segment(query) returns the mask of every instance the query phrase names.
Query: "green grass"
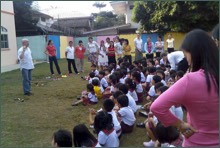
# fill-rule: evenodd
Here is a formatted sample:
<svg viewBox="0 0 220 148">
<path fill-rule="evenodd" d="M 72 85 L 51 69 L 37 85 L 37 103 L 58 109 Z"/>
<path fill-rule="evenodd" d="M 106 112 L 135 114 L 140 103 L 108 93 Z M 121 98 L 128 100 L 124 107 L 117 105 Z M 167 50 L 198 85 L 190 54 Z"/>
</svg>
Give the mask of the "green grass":
<svg viewBox="0 0 220 148">
<path fill-rule="evenodd" d="M 51 142 L 52 134 L 60 128 L 66 129 L 72 132 L 74 126 L 80 123 L 85 123 L 88 127 L 88 106 L 84 106 L 80 105 L 75 107 L 71 106 L 72 101 L 76 100 L 76 96 L 80 95 L 82 90 L 86 90 L 87 81 L 82 81 L 80 77 L 88 74 L 90 69 L 89 67 L 89 63 L 85 62 L 85 67 L 86 71 L 82 74 L 69 77 L 56 81 L 46 80 L 46 77 L 50 75 L 49 66 L 48 62 L 36 65 L 32 76 L 33 80 L 32 87 L 33 96 L 27 97 L 23 96 L 22 81 L 20 70 L 16 70 L 1 74 L 1 97 L 2 101 L 1 108 L 1 128 L 2 132 L 1 147 L 51 147 Z M 120 146 L 126 147 L 130 146 L 134 147 L 135 146 L 142 147 L 143 142 L 148 140 L 145 129 L 135 128 L 132 134 L 123 135 Z M 68 74 L 66 60 L 59 60 L 60 67 L 63 74 Z M 101 100 L 98 105 L 90 106 L 98 110 L 102 105 L 102 101 Z M 137 116 L 137 121 L 143 121 L 144 118 Z M 16 98 L 24 99 L 24 102 L 19 102 Z M 34 83 L 39 83 L 39 86 L 38 86 Z"/>
</svg>

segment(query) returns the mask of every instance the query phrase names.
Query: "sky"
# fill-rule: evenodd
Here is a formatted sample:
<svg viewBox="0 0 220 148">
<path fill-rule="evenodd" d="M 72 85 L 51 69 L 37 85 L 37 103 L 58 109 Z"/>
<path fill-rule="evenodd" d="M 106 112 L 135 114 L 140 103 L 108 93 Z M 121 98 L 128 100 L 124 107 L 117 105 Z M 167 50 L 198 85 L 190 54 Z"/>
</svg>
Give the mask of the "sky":
<svg viewBox="0 0 220 148">
<path fill-rule="evenodd" d="M 74 17 L 89 16 L 92 14 L 90 13 L 98 13 L 99 11 L 99 9 L 93 6 L 92 5 L 97 1 L 36 1 L 39 7 L 40 11 L 46 14 L 50 15 L 55 18 L 58 18 L 58 14 L 59 16 L 59 18 L 70 17 Z M 106 7 L 102 8 L 101 11 L 111 11 L 113 10 L 109 2 L 111 1 L 100 1 L 98 2 L 102 2 L 106 4 Z"/>
</svg>

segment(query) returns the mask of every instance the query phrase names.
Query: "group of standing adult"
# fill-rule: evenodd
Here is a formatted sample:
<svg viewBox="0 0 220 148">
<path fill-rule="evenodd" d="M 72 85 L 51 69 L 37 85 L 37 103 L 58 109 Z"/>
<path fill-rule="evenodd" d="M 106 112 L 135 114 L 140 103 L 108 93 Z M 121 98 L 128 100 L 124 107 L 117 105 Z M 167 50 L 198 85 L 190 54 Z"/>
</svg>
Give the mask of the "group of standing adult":
<svg viewBox="0 0 220 148">
<path fill-rule="evenodd" d="M 162 41 L 162 38 L 160 34 L 159 37 L 158 35 L 157 40 L 155 43 L 155 45 L 152 41 L 150 36 L 148 36 L 146 41 L 143 45 L 143 40 L 141 39 L 140 34 L 137 34 L 137 36 L 134 40 L 135 50 L 135 59 L 136 61 L 141 60 L 143 56 L 143 52 L 147 53 L 146 54 L 146 58 L 149 59 L 153 59 L 154 55 L 154 53 L 156 53 L 156 57 L 160 57 L 162 52 L 164 52 L 164 41 Z M 166 41 L 167 45 L 167 49 L 168 53 L 174 52 L 174 38 L 173 38 L 171 33 L 170 35 L 169 33 L 168 38 Z"/>
</svg>

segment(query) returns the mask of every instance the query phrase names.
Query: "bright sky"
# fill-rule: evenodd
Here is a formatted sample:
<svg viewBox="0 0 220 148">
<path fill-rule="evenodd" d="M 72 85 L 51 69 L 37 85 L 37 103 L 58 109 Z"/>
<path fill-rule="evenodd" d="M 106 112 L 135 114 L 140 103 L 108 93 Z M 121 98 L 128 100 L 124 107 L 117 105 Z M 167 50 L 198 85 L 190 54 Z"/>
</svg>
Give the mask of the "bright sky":
<svg viewBox="0 0 220 148">
<path fill-rule="evenodd" d="M 50 15 L 55 18 L 59 17 L 58 16 L 58 14 L 60 18 L 67 17 L 75 17 L 80 16 L 78 17 L 85 16 L 90 16 L 92 12 L 93 13 L 98 13 L 99 11 L 99 9 L 93 6 L 92 5 L 97 1 L 35 1 L 38 3 L 40 11 L 46 14 Z M 111 11 L 113 10 L 109 2 L 111 1 L 98 1 L 103 3 L 106 4 L 106 7 L 102 8 L 101 11 Z"/>
</svg>

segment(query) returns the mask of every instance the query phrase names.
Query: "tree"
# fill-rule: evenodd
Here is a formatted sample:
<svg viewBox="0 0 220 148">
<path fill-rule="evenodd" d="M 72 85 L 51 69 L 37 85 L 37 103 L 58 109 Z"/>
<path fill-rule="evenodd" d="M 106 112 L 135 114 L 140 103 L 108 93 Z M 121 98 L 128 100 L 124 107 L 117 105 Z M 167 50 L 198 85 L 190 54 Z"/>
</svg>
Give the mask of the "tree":
<svg viewBox="0 0 220 148">
<path fill-rule="evenodd" d="M 116 15 L 114 14 L 110 11 L 111 12 L 103 11 L 99 13 L 95 13 L 91 14 L 93 15 L 95 19 L 94 24 L 94 28 L 92 29 L 99 29 L 109 27 L 120 25 L 126 24 L 125 23 L 125 16 L 123 15 Z"/>
<path fill-rule="evenodd" d="M 219 2 L 215 1 L 149 1 L 145 2 L 135 2 L 134 5 L 132 20 L 137 23 L 140 22 L 143 29 L 147 31 L 157 30 L 162 31 L 172 31 L 187 32 L 195 28 L 200 28 L 209 31 L 219 22 Z"/>
<path fill-rule="evenodd" d="M 100 12 L 102 8 L 107 7 L 105 6 L 107 5 L 102 2 L 96 2 L 92 5 L 95 7 L 99 8 L 99 10 Z"/>
<path fill-rule="evenodd" d="M 36 24 L 38 20 L 33 18 L 32 15 L 32 1 L 15 1 L 13 2 L 15 17 L 15 22 L 16 34 L 19 35 L 19 32 L 22 30 L 31 30 L 35 29 L 36 31 Z"/>
</svg>

